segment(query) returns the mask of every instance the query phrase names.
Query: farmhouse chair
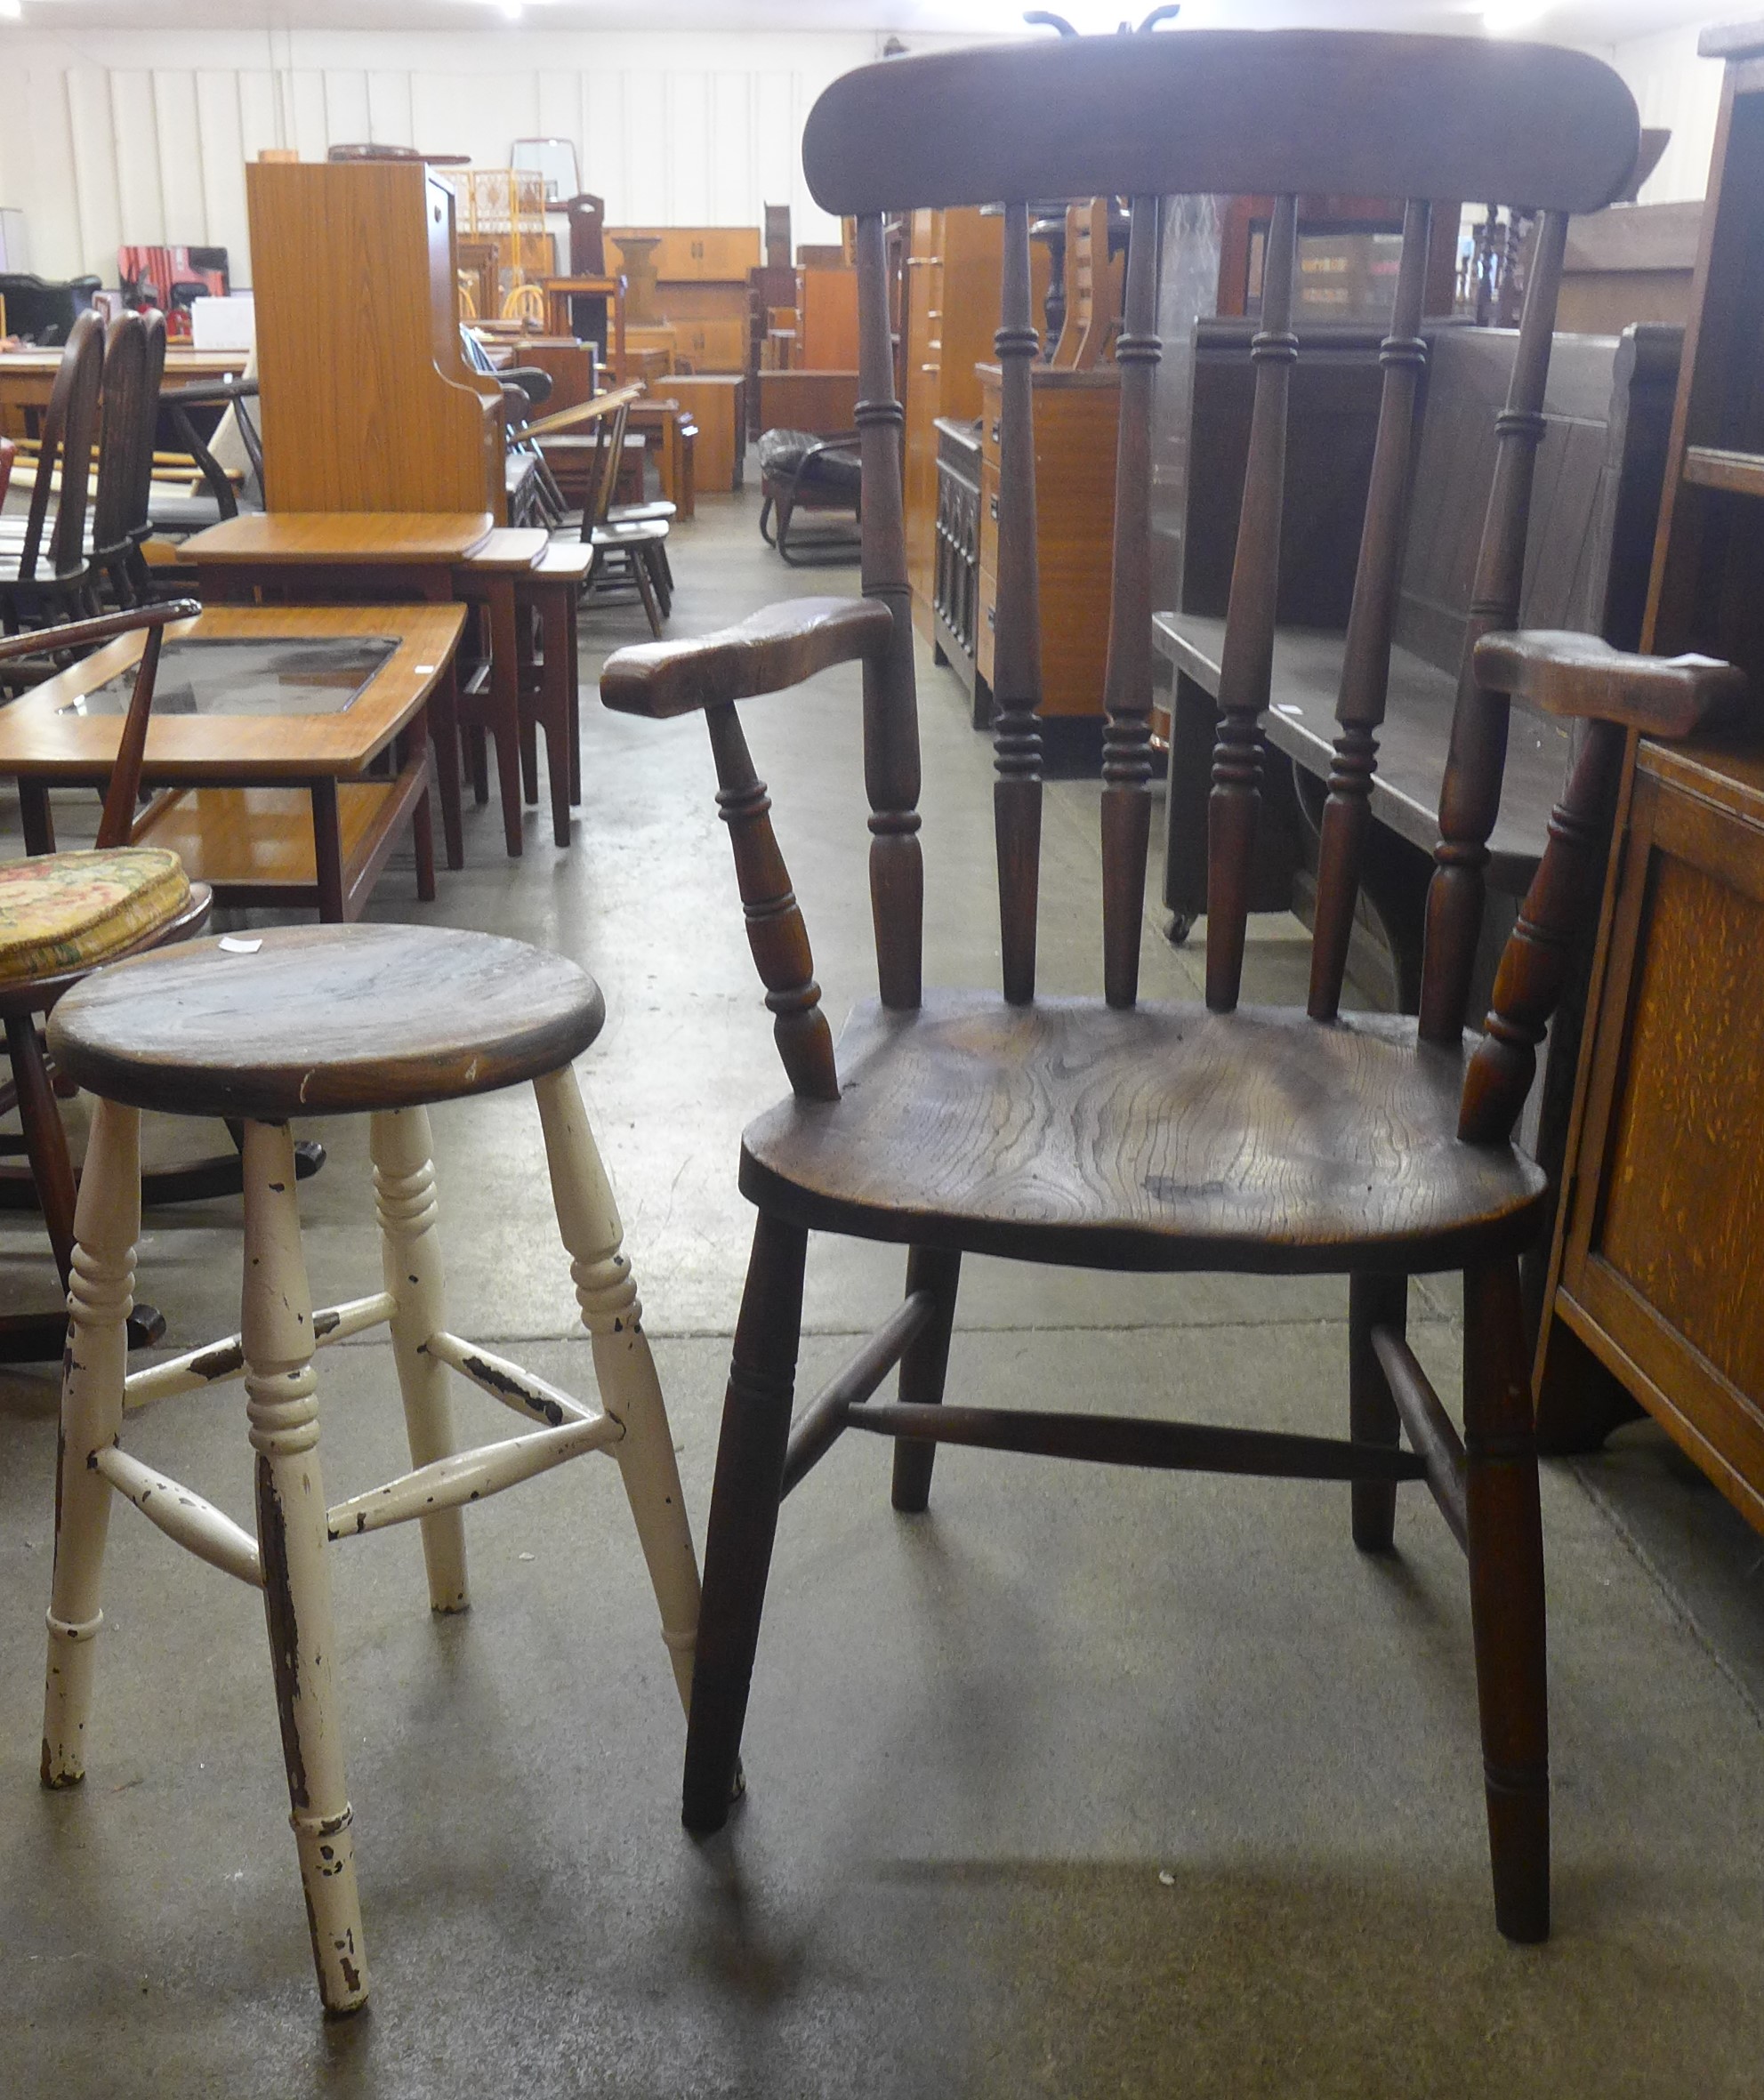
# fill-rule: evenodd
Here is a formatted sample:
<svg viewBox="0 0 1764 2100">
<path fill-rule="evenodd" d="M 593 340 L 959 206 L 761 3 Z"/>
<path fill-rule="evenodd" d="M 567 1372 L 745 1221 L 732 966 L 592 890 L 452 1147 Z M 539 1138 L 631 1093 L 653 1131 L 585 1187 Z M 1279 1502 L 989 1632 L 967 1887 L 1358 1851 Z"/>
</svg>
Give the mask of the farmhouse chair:
<svg viewBox="0 0 1764 2100">
<path fill-rule="evenodd" d="M 745 1133 L 739 1183 L 759 1214 L 722 1420 L 685 1774 L 684 1821 L 708 1831 L 728 1814 L 779 1503 L 847 1428 L 894 1437 L 893 1506 L 924 1509 L 938 1442 L 1135 1465 L 1349 1481 L 1356 1545 L 1389 1550 L 1398 1484 L 1424 1481 L 1468 1556 L 1497 1927 L 1516 1941 L 1548 1934 L 1548 1806 L 1542 1534 L 1517 1267 L 1545 1202 L 1544 1177 L 1511 1139 L 1560 978 L 1563 935 L 1597 889 L 1598 808 L 1627 727 L 1678 735 L 1734 683 L 1721 666 L 1623 657 L 1586 637 L 1511 634 L 1566 220 L 1621 195 L 1639 149 L 1635 106 L 1614 73 L 1583 54 L 1518 44 L 1351 33 L 1197 31 L 1163 38 L 1100 37 L 902 59 L 849 74 L 821 95 L 804 132 L 808 183 L 824 209 L 856 217 L 860 292 L 864 597 L 776 607 L 722 635 L 620 652 L 603 674 L 608 704 L 651 716 L 705 713 L 752 944 L 793 1092 Z M 1004 202 L 995 799 L 1003 994 L 922 986 L 919 752 L 884 264 L 884 213 Z M 1515 196 L 1543 214 L 1485 534 L 1442 801 L 1420 1019 L 1339 1010 L 1389 652 L 1414 417 L 1430 197 Z M 1211 804 L 1205 1005 L 1138 1003 L 1150 781 L 1148 445 L 1158 198 L 1176 192 L 1276 195 L 1267 253 L 1253 426 L 1230 599 Z M 1405 195 L 1408 205 L 1328 800 L 1308 1010 L 1244 1007 L 1240 992 L 1279 538 L 1298 194 Z M 1049 196 L 1131 197 L 1102 793 L 1102 998 L 1037 999 L 1035 958 L 1041 777 L 1027 200 Z M 1349 1276 L 1349 1439 L 941 1403 L 960 1264 L 965 1253 L 1110 1269 Z M 835 1056 L 799 914 L 734 704 L 860 659 L 880 998 L 853 1013 Z M 1463 1029 L 1511 693 L 1589 728 L 1479 1042 Z M 906 1245 L 905 1303 L 791 1426 L 806 1239 L 811 1229 Z M 1404 1338 L 1407 1277 L 1456 1268 L 1465 1275 L 1464 1434 L 1460 1437 Z M 897 1364 L 898 1402 L 869 1403 Z"/>
</svg>

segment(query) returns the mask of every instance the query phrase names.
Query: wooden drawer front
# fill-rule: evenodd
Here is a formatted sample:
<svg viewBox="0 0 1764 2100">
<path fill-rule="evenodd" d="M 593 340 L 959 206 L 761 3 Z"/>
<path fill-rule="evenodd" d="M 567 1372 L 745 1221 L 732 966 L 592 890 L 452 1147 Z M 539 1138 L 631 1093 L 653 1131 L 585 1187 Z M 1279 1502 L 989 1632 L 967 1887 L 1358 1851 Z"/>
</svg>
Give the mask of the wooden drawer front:
<svg viewBox="0 0 1764 2100">
<path fill-rule="evenodd" d="M 672 324 L 676 356 L 689 362 L 697 372 L 733 374 L 745 372 L 749 329 L 745 320 L 675 320 Z"/>
<path fill-rule="evenodd" d="M 749 270 L 761 264 L 761 237 L 758 228 L 608 228 L 605 238 L 616 246 L 622 234 L 658 237 L 658 245 L 651 252 L 658 279 L 745 281 Z"/>
<path fill-rule="evenodd" d="M 1638 1391 L 1669 1429 L 1758 1522 L 1764 1518 L 1764 798 L 1754 820 L 1638 768 L 1630 818 L 1579 1156 L 1598 1170 L 1582 1172 L 1574 1187 L 1561 1275 L 1570 1324 Z"/>
</svg>

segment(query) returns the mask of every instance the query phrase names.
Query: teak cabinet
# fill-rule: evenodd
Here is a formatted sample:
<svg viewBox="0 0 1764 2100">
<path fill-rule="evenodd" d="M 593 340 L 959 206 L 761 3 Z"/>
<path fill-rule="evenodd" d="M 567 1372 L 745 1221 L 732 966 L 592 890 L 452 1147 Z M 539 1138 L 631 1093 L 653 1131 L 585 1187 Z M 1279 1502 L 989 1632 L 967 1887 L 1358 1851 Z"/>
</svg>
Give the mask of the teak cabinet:
<svg viewBox="0 0 1764 2100">
<path fill-rule="evenodd" d="M 1003 252 L 1003 220 L 971 208 L 915 212 L 912 216 L 903 272 L 903 395 L 906 419 L 905 509 L 908 572 L 915 624 L 926 640 L 934 640 L 936 531 L 938 511 L 938 421 L 979 422 L 982 391 L 976 366 L 991 353 L 998 318 Z"/>
<path fill-rule="evenodd" d="M 1656 655 L 1696 651 L 1738 663 L 1752 685 L 1743 717 L 1682 746 L 1632 742 L 1624 769 L 1571 1122 L 1561 1208 L 1538 1343 L 1536 1375 L 1539 1437 L 1559 1450 L 1595 1444 L 1618 1417 L 1612 1380 L 1650 1412 L 1752 1524 L 1764 1530 L 1764 398 L 1758 387 L 1757 346 L 1764 311 L 1764 24 L 1704 31 L 1700 49 L 1728 62 L 1670 447 L 1641 647 Z"/>
<path fill-rule="evenodd" d="M 1037 365 L 1033 371 L 1035 487 L 1043 717 L 1100 719 L 1103 709 L 1119 402 L 1119 370 L 1105 364 L 1085 371 Z M 979 688 L 974 698 L 977 726 L 990 723 L 996 598 L 1000 371 L 995 364 L 980 366 L 982 405 L 979 527 L 979 596 L 976 636 Z"/>
<path fill-rule="evenodd" d="M 1694 747 L 1639 746 L 1610 921 L 1607 959 L 1583 1082 L 1582 1121 L 1567 1194 L 1553 1316 L 1627 1386 L 1755 1525 L 1764 1525 L 1764 754 L 1705 742 Z M 1560 1380 L 1574 1375 L 1558 1332 L 1550 1378 Z"/>
</svg>

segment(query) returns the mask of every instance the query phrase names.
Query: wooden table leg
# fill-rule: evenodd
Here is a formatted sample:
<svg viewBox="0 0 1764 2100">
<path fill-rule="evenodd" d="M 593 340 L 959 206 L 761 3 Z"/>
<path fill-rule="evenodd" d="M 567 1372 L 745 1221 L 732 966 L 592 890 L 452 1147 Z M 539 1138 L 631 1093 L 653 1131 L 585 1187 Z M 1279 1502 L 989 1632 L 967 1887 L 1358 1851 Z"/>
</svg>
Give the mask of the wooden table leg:
<svg viewBox="0 0 1764 2100">
<path fill-rule="evenodd" d="M 555 844 L 568 847 L 571 838 L 572 725 L 576 715 L 576 661 L 571 640 L 570 604 L 576 590 L 572 580 L 560 586 L 541 587 L 536 593 L 543 630 L 543 660 L 539 672 L 538 693 L 539 713 L 545 736 L 547 769 Z"/>
<path fill-rule="evenodd" d="M 487 579 L 491 632 L 491 675 L 488 688 L 493 719 L 489 726 L 496 750 L 498 782 L 503 817 L 506 849 L 510 857 L 519 857 L 523 851 L 520 731 L 520 673 L 514 579 L 511 575 L 494 575 Z"/>
<path fill-rule="evenodd" d="M 17 784 L 25 847 L 28 856 L 52 853 L 56 849 L 52 817 L 47 787 L 41 780 L 20 778 Z"/>
<path fill-rule="evenodd" d="M 343 923 L 346 919 L 346 889 L 342 860 L 336 781 L 333 777 L 311 781 L 310 790 L 313 817 L 316 876 L 321 923 Z"/>
<path fill-rule="evenodd" d="M 439 793 L 447 864 L 451 871 L 463 867 L 462 784 L 455 663 L 450 660 L 429 700 L 427 711 Z"/>
</svg>

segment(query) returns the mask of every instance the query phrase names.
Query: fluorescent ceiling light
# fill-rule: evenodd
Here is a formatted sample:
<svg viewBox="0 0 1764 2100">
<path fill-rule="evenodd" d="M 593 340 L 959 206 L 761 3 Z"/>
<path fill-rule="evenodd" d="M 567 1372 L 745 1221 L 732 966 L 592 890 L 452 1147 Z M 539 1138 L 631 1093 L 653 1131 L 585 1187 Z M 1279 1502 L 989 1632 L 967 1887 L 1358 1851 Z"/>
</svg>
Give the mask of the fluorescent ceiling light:
<svg viewBox="0 0 1764 2100">
<path fill-rule="evenodd" d="M 523 13 L 523 0 L 496 0 L 496 10 L 503 19 L 511 22 L 520 22 Z"/>
<path fill-rule="evenodd" d="M 23 11 L 22 0 L 0 0 L 0 20 L 17 20 L 21 19 Z"/>
</svg>

